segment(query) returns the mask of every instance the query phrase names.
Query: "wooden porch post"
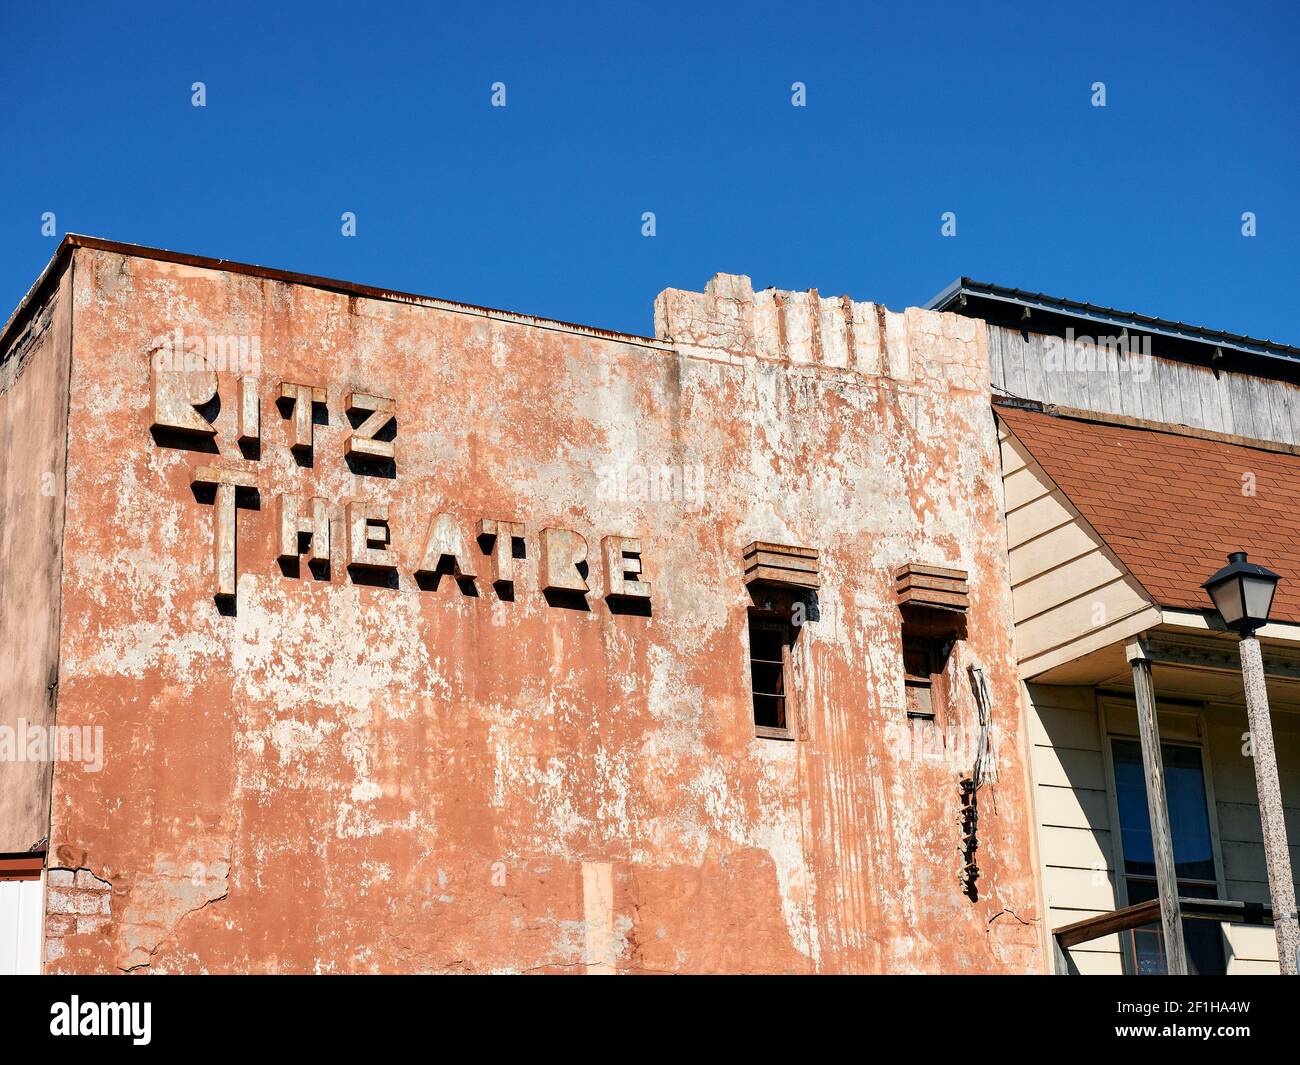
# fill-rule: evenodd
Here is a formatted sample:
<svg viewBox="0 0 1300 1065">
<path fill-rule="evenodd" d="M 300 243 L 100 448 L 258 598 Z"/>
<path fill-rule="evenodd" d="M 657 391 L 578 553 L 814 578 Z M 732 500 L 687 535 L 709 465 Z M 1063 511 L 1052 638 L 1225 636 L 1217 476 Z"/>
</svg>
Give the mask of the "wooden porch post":
<svg viewBox="0 0 1300 1065">
<path fill-rule="evenodd" d="M 1155 866 L 1162 924 L 1170 975 L 1187 975 L 1187 965 L 1163 772 L 1163 766 L 1150 661 L 1141 638 L 1128 642 L 1126 650 L 1132 669 Z"/>
</svg>

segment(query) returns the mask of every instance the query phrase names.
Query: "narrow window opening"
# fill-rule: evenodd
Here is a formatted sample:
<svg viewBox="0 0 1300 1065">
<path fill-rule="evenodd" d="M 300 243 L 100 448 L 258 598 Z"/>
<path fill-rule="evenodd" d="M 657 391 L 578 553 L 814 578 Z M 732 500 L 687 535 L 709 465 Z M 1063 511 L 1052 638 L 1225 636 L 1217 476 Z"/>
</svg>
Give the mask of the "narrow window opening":
<svg viewBox="0 0 1300 1065">
<path fill-rule="evenodd" d="M 910 719 L 933 721 L 947 711 L 946 676 L 949 658 L 956 643 L 966 638 L 966 614 L 969 603 L 967 571 L 911 562 L 895 570 L 895 590 L 902 620 L 901 637 L 906 715 Z"/>
<path fill-rule="evenodd" d="M 789 613 L 773 613 L 751 610 L 749 614 L 750 672 L 754 722 L 757 735 L 770 738 L 793 739 L 792 710 L 789 700 L 789 682 L 791 654 L 795 633 Z"/>
<path fill-rule="evenodd" d="M 945 714 L 947 706 L 947 674 L 948 661 L 956 642 L 965 636 L 964 616 L 953 612 L 908 606 L 904 608 L 901 636 L 905 702 L 905 713 L 910 720 L 934 721 Z"/>
</svg>

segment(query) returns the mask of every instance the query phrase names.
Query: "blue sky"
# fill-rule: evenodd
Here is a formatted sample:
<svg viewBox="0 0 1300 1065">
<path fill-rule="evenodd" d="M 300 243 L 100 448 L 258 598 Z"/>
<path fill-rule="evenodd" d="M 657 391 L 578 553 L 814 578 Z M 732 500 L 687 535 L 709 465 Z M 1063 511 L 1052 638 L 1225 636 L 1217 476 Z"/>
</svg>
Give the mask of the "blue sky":
<svg viewBox="0 0 1300 1065">
<path fill-rule="evenodd" d="M 924 302 L 959 274 L 1295 343 L 1300 256 L 1299 15 L 1296 4 L 671 4 L 296 5 L 287 3 L 26 5 L 0 0 L 0 144 L 0 299 L 7 317 L 57 243 L 41 234 L 42 213 L 55 212 L 59 235 L 71 231 L 373 284 L 638 333 L 651 332 L 653 296 L 665 286 L 699 289 L 715 271 L 750 273 L 757 287 L 810 288 L 900 307 Z M 356 212 L 357 236 L 340 235 L 342 212 Z M 507 107 L 491 107 L 492 83 L 505 82 Z M 941 215 L 955 212 L 957 236 L 941 237 Z M 1255 212 L 1258 235 L 1243 238 L 1241 215 Z M 206 83 L 206 107 L 191 106 L 193 82 Z M 806 107 L 791 106 L 793 82 L 806 84 Z M 1106 108 L 1091 106 L 1096 81 L 1106 83 Z M 645 211 L 655 212 L 656 236 L 641 236 Z"/>
</svg>

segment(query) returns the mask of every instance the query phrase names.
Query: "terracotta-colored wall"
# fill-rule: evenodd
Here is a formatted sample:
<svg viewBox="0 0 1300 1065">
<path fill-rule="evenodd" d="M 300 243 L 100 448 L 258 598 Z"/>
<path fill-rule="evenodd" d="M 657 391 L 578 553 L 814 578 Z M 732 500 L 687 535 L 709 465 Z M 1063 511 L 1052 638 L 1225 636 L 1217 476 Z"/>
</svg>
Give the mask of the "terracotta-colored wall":
<svg viewBox="0 0 1300 1065">
<path fill-rule="evenodd" d="M 67 426 L 71 306 L 70 275 L 66 272 L 52 280 L 48 294 L 34 300 L 28 320 L 15 326 L 0 355 L 0 729 L 5 730 L 0 737 L 0 852 L 26 852 L 40 845 L 47 833 L 50 797 L 49 729 L 55 718 L 59 621 L 60 570 Z M 46 738 L 33 740 L 33 732 Z"/>
<path fill-rule="evenodd" d="M 101 927 L 61 938 L 51 970 L 258 971 L 1041 971 L 993 423 L 982 324 L 958 317 L 748 292 L 747 280 L 721 277 L 708 295 L 665 292 L 656 319 L 675 347 L 514 318 L 339 294 L 316 288 L 81 248 L 77 268 L 60 720 L 104 726 L 105 766 L 98 774 L 58 767 L 51 839 L 60 864 L 112 883 L 110 911 Z M 753 737 L 741 547 L 756 538 L 820 549 L 820 614 L 801 633 L 796 671 L 804 737 L 794 743 Z M 263 424 L 260 462 L 245 461 L 234 444 L 235 379 L 223 376 L 217 457 L 158 444 L 150 434 L 150 340 L 179 326 L 187 333 L 258 337 Z M 970 639 L 953 654 L 951 716 L 938 725 L 906 721 L 891 570 L 911 560 L 970 570 Z M 277 491 L 328 498 L 338 519 L 349 499 L 388 501 L 400 567 L 397 589 L 355 584 L 337 555 L 330 582 L 284 576 L 276 560 L 273 502 Z M 430 514 L 455 513 L 468 537 L 481 517 L 526 521 L 528 555 L 513 603 L 498 599 L 481 558 L 474 597 L 448 578 L 429 591 L 411 578 Z M 979 902 L 959 893 L 958 796 L 976 712 L 965 667 L 986 669 L 999 733 L 1001 782 L 981 794 Z M 211 599 L 212 508 L 190 489 L 193 468 L 212 462 L 256 471 L 261 510 L 240 509 L 237 610 L 222 614 Z M 356 476 L 344 462 L 344 395 L 353 390 L 397 398 L 397 477 Z M 537 588 L 538 533 L 545 525 L 577 529 L 591 544 L 594 589 L 587 612 L 549 605 Z M 642 538 L 653 615 L 612 614 L 600 596 L 599 538 L 612 533 Z M 272 395 L 282 380 L 328 388 L 328 425 L 318 425 L 312 466 L 296 463 Z M 610 475 L 642 466 L 700 467 L 699 499 L 624 499 Z"/>
</svg>

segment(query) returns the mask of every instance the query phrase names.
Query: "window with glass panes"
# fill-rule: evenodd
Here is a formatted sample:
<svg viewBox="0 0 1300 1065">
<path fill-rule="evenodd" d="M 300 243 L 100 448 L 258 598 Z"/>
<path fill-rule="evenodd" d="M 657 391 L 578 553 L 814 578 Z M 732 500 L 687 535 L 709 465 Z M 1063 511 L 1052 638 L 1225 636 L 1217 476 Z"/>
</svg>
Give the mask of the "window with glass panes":
<svg viewBox="0 0 1300 1065">
<path fill-rule="evenodd" d="M 1214 899 L 1217 893 L 1217 881 L 1201 751 L 1198 747 L 1162 743 L 1164 777 L 1179 896 Z M 1127 900 L 1130 905 L 1156 898 L 1158 893 L 1141 747 L 1137 740 L 1112 738 L 1112 746 Z M 1184 920 L 1183 925 L 1190 973 L 1222 974 L 1226 971 L 1220 926 L 1214 921 Z M 1121 934 L 1127 971 L 1136 974 L 1166 974 L 1167 959 L 1162 929 L 1158 923 Z"/>
</svg>

